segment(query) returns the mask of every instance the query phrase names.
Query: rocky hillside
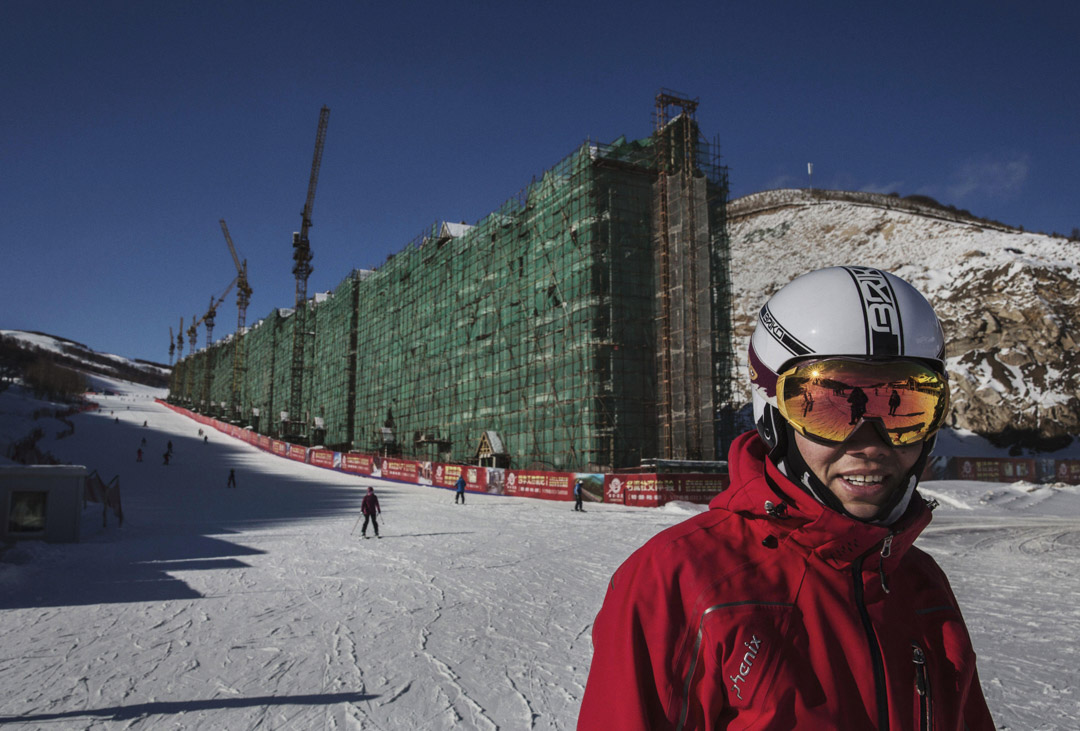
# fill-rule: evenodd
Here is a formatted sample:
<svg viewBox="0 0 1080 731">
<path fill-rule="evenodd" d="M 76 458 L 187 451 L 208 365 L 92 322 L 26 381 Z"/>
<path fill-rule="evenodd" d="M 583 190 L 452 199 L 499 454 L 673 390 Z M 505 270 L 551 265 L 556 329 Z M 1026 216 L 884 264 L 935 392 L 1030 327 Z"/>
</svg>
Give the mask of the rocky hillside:
<svg viewBox="0 0 1080 731">
<path fill-rule="evenodd" d="M 902 199 L 892 196 L 821 191 L 778 190 L 759 193 L 732 201 L 729 208 L 736 349 L 743 369 L 747 344 L 759 307 L 772 292 L 802 272 L 825 266 L 860 263 L 886 269 L 912 282 L 931 300 L 943 321 L 954 397 L 953 426 L 973 431 L 999 442 L 1051 448 L 1067 435 L 1080 435 L 1080 241 L 1022 232 L 995 222 L 977 220 L 966 212 L 937 206 L 926 199 Z M 736 378 L 747 402 L 750 396 L 741 369 Z"/>
</svg>

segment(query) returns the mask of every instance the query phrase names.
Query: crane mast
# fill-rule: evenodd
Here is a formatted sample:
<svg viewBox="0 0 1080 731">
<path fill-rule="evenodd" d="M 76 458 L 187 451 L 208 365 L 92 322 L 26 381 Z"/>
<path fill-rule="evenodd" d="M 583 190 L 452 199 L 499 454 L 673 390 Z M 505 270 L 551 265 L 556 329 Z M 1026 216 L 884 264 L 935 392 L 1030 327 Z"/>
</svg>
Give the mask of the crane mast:
<svg viewBox="0 0 1080 731">
<path fill-rule="evenodd" d="M 193 314 L 187 333 L 189 339 L 190 353 L 193 357 L 196 351 L 197 339 L 198 316 Z M 191 402 L 195 404 L 195 394 L 194 369 L 189 367 L 187 375 L 187 389 Z"/>
<path fill-rule="evenodd" d="M 307 282 L 312 270 L 311 261 L 312 257 L 308 235 L 312 222 L 312 211 L 330 111 L 328 107 L 323 106 L 320 113 L 313 159 L 306 200 L 302 215 L 301 231 L 293 234 L 293 271 L 296 282 L 296 293 L 294 317 L 293 348 L 291 370 L 291 388 L 288 421 L 284 426 L 286 436 L 303 442 L 307 437 L 307 418 L 303 410 L 304 349 L 306 337 Z"/>
<path fill-rule="evenodd" d="M 237 272 L 236 278 L 238 318 L 233 353 L 233 368 L 230 399 L 230 414 L 234 416 L 238 415 L 241 405 L 241 395 L 240 391 L 243 378 L 244 346 L 244 332 L 246 320 L 246 309 L 250 302 L 252 291 L 247 278 L 247 264 L 246 259 L 241 263 L 224 219 L 219 221 Z"/>
<path fill-rule="evenodd" d="M 212 342 L 212 333 L 216 316 L 216 311 L 236 283 L 238 278 L 234 278 L 217 300 L 211 296 L 209 306 L 207 311 L 200 321 L 206 325 L 206 353 L 204 371 L 204 379 L 202 393 L 202 400 L 208 413 L 211 409 L 210 391 L 212 378 L 214 354 L 211 348 Z"/>
</svg>

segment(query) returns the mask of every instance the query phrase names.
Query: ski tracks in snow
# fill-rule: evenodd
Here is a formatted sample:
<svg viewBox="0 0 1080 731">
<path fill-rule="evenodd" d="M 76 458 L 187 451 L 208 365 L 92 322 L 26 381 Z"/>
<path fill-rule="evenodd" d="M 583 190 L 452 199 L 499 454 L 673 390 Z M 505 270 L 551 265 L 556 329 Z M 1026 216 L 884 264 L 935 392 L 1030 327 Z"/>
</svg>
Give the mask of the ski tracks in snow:
<svg viewBox="0 0 1080 731">
<path fill-rule="evenodd" d="M 917 544 L 932 554 L 947 572 L 963 611 L 977 653 L 983 689 L 1000 728 L 1031 730 L 1080 729 L 1080 689 L 1075 668 L 1080 667 L 1080 583 L 1080 524 L 1076 520 L 1024 514 L 995 517 L 973 516 L 969 513 L 938 516 Z"/>
<path fill-rule="evenodd" d="M 222 437 L 203 444 L 192 422 L 155 407 L 121 413 L 120 426 L 105 416 L 82 415 L 76 434 L 49 447 L 58 456 L 93 454 L 104 473 L 124 471 L 125 526 L 104 531 L 90 514 L 81 545 L 21 547 L 31 561 L 0 564 L 4 608 L 0 615 L 0 725 L 18 731 L 33 729 L 334 729 L 497 729 L 549 731 L 574 727 L 591 657 L 590 630 L 613 570 L 634 550 L 685 513 L 594 505 L 585 514 L 571 512 L 569 504 L 470 495 L 468 506 L 455 506 L 450 491 L 374 482 L 385 514 L 381 541 L 350 535 L 366 481 L 276 458 Z M 953 582 L 979 654 L 983 685 L 999 727 L 1015 729 L 1079 729 L 1080 525 L 1068 520 L 1013 511 L 1000 515 L 943 509 L 918 544 L 937 558 Z M 174 465 L 132 464 L 132 451 L 144 434 L 155 449 L 171 437 L 178 455 Z M 224 490 L 224 477 L 234 464 L 241 479 L 237 490 Z M 144 418 L 164 431 L 142 430 Z"/>
</svg>

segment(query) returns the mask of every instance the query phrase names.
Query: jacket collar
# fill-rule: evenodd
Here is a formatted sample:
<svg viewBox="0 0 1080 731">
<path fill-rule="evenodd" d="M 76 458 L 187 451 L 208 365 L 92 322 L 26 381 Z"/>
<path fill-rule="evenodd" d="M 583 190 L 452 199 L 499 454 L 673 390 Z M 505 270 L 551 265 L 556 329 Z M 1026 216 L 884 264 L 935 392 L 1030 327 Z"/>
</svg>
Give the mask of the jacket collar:
<svg viewBox="0 0 1080 731">
<path fill-rule="evenodd" d="M 870 551 L 880 551 L 886 538 L 892 536 L 890 555 L 893 560 L 899 560 L 931 520 L 931 512 L 921 499 L 914 499 L 903 517 L 890 527 L 862 522 L 841 514 L 820 503 L 781 473 L 767 457 L 767 448 L 755 431 L 742 434 L 734 443 L 729 453 L 730 486 L 710 502 L 710 509 L 736 512 L 746 517 L 768 521 L 767 529 L 782 540 L 791 540 L 837 568 L 845 568 Z M 782 518 L 774 509 L 781 504 L 785 505 Z M 771 513 L 767 508 L 767 502 L 775 507 Z"/>
</svg>

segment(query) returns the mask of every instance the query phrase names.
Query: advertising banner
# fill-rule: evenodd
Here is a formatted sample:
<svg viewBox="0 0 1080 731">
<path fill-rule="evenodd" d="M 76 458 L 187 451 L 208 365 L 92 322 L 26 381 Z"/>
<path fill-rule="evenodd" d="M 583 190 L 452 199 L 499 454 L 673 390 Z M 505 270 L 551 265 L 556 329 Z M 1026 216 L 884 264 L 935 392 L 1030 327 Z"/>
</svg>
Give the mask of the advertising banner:
<svg viewBox="0 0 1080 731">
<path fill-rule="evenodd" d="M 382 459 L 381 474 L 382 478 L 411 483 L 416 484 L 418 480 L 419 463 L 417 462 L 388 457 Z"/>
<path fill-rule="evenodd" d="M 605 476 L 604 502 L 643 507 L 652 507 L 657 505 L 655 474 L 619 474 Z"/>
<path fill-rule="evenodd" d="M 349 452 L 342 455 L 341 465 L 341 469 L 347 472 L 368 475 L 372 475 L 374 464 L 374 459 L 373 455 L 354 453 Z"/>
<path fill-rule="evenodd" d="M 580 480 L 583 482 L 583 500 L 587 502 L 603 502 L 604 494 L 604 481 L 605 475 L 601 473 L 573 473 L 572 484 Z"/>
<path fill-rule="evenodd" d="M 261 449 L 268 451 L 272 451 L 272 444 L 273 440 L 269 436 L 263 435 L 257 435 L 256 440 L 256 445 Z"/>
<path fill-rule="evenodd" d="M 329 469 L 333 469 L 335 465 L 335 454 L 332 450 L 316 449 L 310 450 L 310 464 Z"/>
<path fill-rule="evenodd" d="M 1038 479 L 1036 469 L 1035 460 L 1027 458 L 952 458 L 950 465 L 950 479 L 997 482 L 1034 481 Z"/>
<path fill-rule="evenodd" d="M 1056 464 L 1055 481 L 1075 485 L 1080 485 L 1080 460 L 1057 460 Z"/>
<path fill-rule="evenodd" d="M 634 473 L 605 476 L 604 502 L 643 507 L 655 507 L 674 501 L 678 501 L 705 504 L 729 485 L 728 475 L 712 474 L 676 474 Z"/>
<path fill-rule="evenodd" d="M 572 491 L 574 478 L 574 473 L 506 470 L 503 491 L 505 495 L 564 501 L 573 501 Z"/>
<path fill-rule="evenodd" d="M 277 440 L 270 440 L 270 451 L 277 456 L 287 456 L 288 448 L 288 443 Z"/>
<path fill-rule="evenodd" d="M 307 462 L 307 448 L 302 446 L 292 444 L 288 444 L 287 457 L 295 461 L 303 462 Z"/>
<path fill-rule="evenodd" d="M 427 484 L 439 487 L 448 488 L 454 488 L 459 477 L 464 475 L 466 483 L 466 492 L 488 492 L 488 469 L 472 465 L 447 464 L 439 463 L 421 463 L 420 484 Z M 425 474 L 425 465 L 427 465 L 427 474 Z"/>
</svg>

